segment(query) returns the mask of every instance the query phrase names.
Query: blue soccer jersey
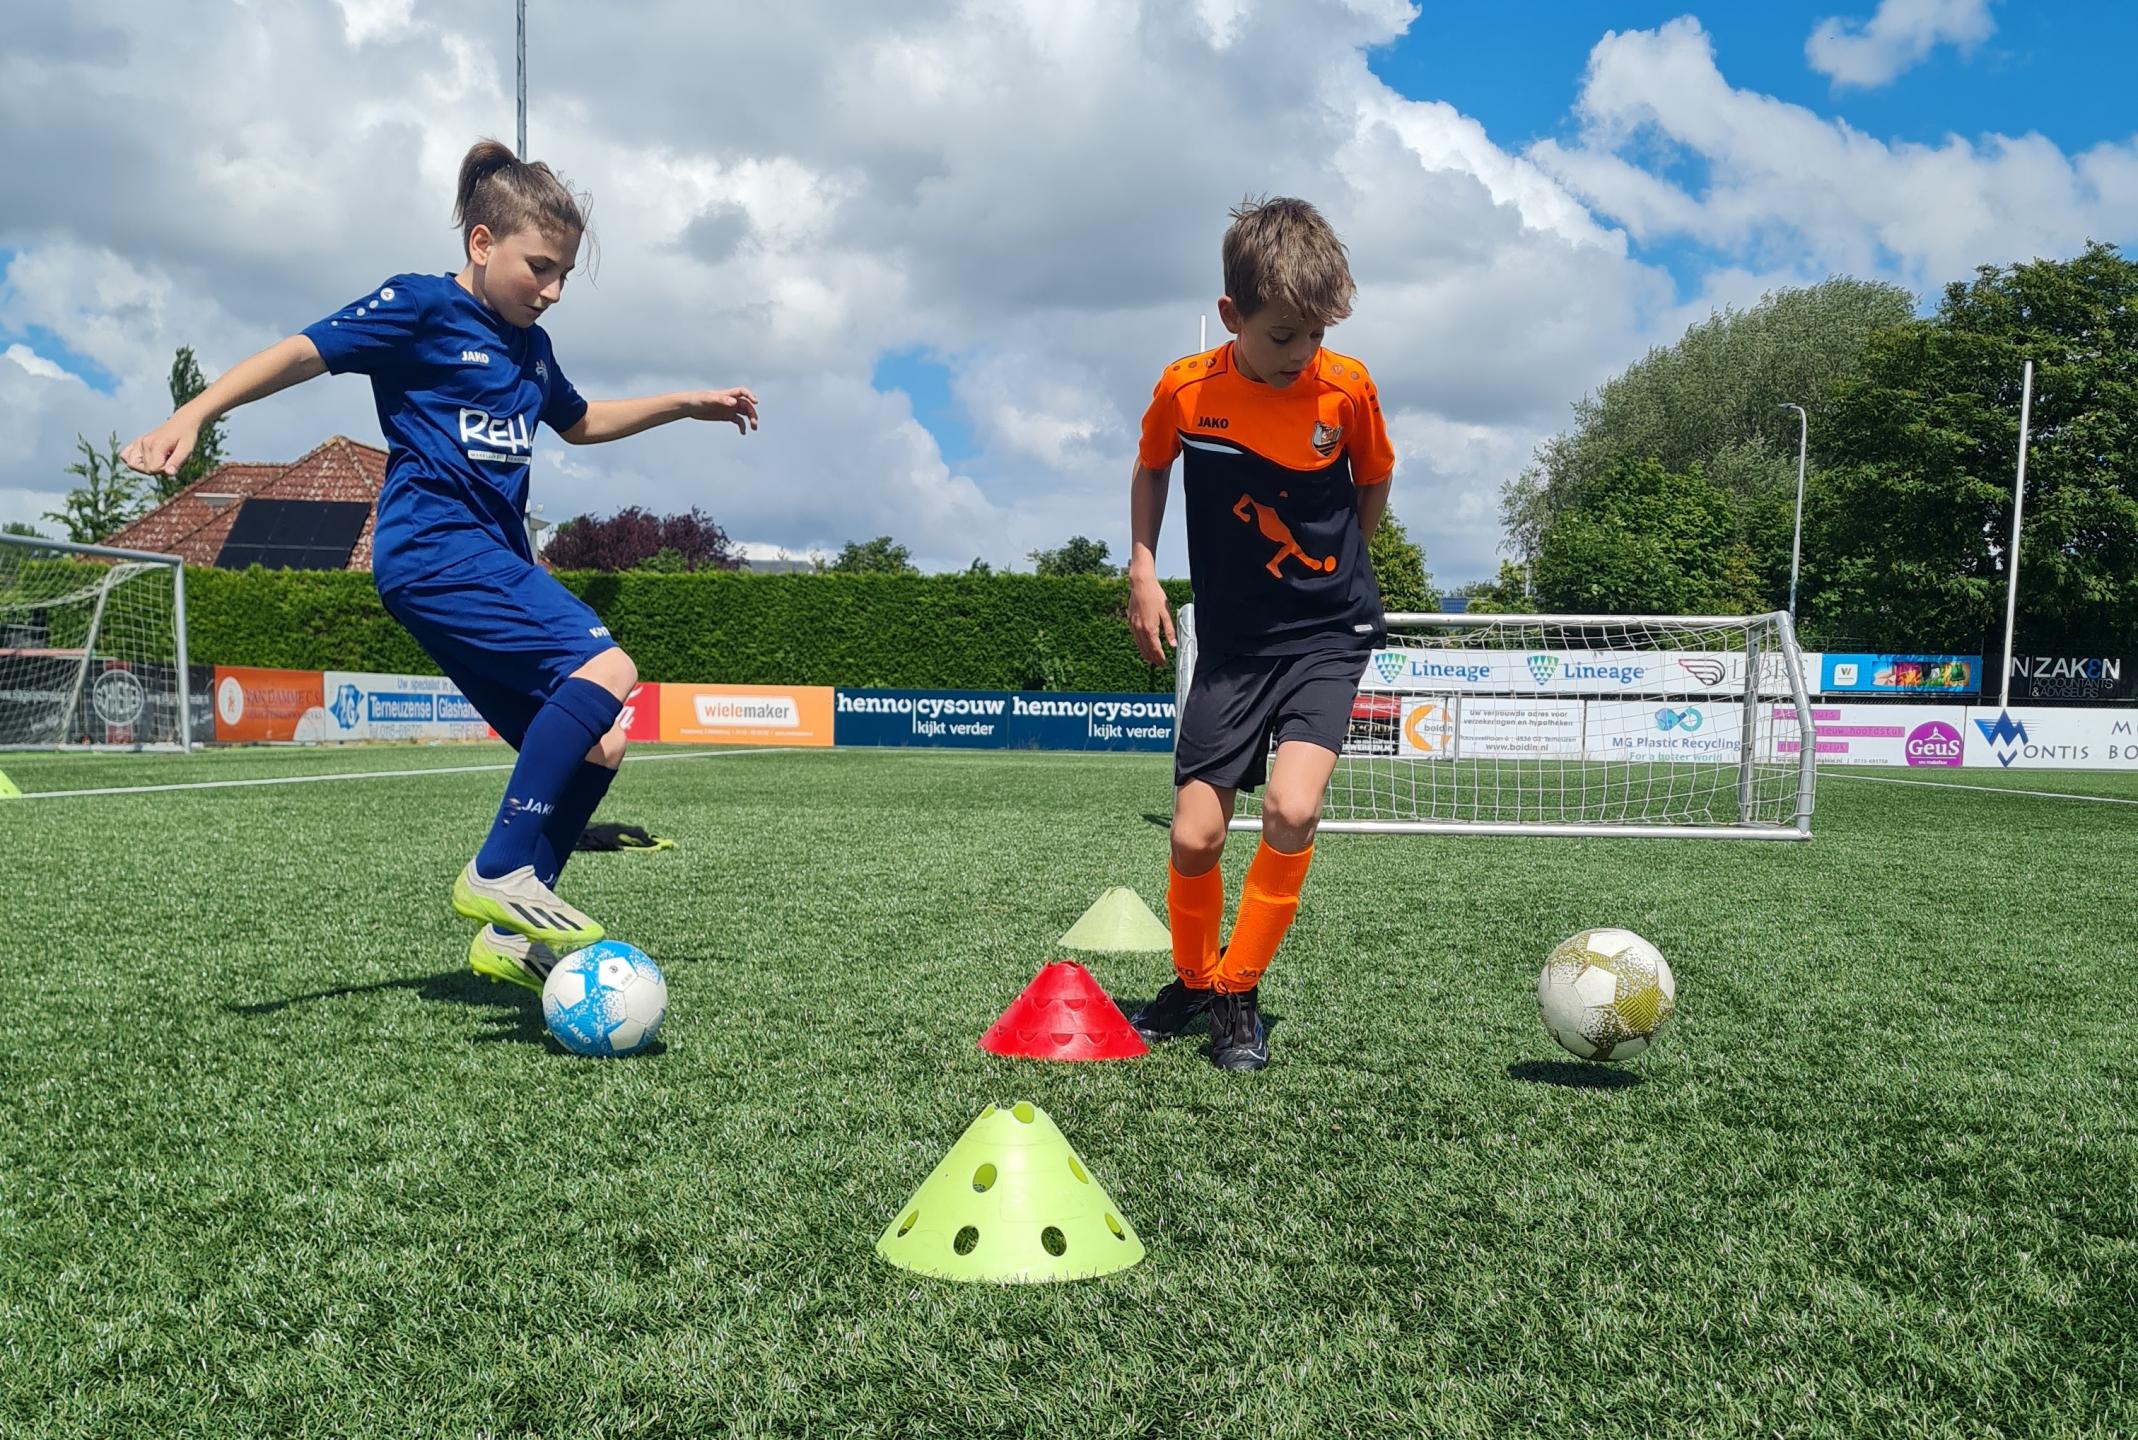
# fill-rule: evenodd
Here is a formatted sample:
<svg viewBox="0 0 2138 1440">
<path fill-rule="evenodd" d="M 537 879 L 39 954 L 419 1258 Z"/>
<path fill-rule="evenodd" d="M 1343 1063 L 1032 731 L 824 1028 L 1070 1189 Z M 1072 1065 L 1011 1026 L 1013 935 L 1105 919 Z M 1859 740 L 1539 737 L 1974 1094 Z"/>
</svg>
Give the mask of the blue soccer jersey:
<svg viewBox="0 0 2138 1440">
<path fill-rule="evenodd" d="M 496 315 L 448 275 L 398 274 L 342 310 L 304 329 L 332 373 L 359 373 L 371 377 L 379 423 L 390 445 L 387 475 L 377 508 L 373 568 L 381 592 L 436 574 L 460 561 L 501 547 L 531 562 L 525 519 L 534 428 L 538 421 L 560 432 L 578 423 L 588 406 L 563 373 L 541 326 L 515 327 Z"/>
</svg>

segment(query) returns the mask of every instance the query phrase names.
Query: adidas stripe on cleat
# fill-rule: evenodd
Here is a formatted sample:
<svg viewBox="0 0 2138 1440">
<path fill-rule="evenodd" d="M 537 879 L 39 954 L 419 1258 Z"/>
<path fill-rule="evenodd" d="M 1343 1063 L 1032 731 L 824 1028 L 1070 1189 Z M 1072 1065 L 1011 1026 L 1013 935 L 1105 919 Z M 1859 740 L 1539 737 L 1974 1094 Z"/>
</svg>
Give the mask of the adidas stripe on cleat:
<svg viewBox="0 0 2138 1440">
<path fill-rule="evenodd" d="M 474 973 L 541 993 L 548 975 L 560 957 L 550 946 L 493 926 L 485 926 L 477 932 L 470 945 L 469 962 Z"/>
<path fill-rule="evenodd" d="M 523 866 L 496 880 L 480 876 L 471 860 L 455 882 L 452 894 L 453 909 L 463 917 L 493 925 L 567 953 L 604 938 L 605 929 L 591 918 L 559 898 L 536 878 L 532 865 Z"/>
</svg>

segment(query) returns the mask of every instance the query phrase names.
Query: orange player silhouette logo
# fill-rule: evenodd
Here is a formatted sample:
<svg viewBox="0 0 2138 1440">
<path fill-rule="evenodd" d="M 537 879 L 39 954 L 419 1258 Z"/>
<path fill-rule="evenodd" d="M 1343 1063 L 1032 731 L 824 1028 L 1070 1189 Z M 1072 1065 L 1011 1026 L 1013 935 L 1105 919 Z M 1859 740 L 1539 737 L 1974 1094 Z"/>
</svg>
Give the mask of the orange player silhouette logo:
<svg viewBox="0 0 2138 1440">
<path fill-rule="evenodd" d="M 1318 559 L 1307 554 L 1300 546 L 1288 526 L 1272 507 L 1264 505 L 1243 493 L 1232 508 L 1232 513 L 1244 523 L 1255 524 L 1264 538 L 1278 543 L 1278 549 L 1265 567 L 1274 578 L 1282 579 L 1281 563 L 1288 557 L 1295 557 L 1313 573 L 1334 573 L 1338 563 L 1336 556 Z"/>
</svg>

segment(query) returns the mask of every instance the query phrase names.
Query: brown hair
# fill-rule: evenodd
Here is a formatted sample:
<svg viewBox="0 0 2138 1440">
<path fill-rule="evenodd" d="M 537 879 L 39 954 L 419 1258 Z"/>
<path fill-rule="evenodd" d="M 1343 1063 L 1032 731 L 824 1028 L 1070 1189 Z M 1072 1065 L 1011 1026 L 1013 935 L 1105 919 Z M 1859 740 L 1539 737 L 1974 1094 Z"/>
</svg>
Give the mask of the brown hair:
<svg viewBox="0 0 2138 1440">
<path fill-rule="evenodd" d="M 1284 303 L 1304 316 L 1327 326 L 1349 316 L 1356 290 L 1343 245 L 1322 215 L 1309 202 L 1291 197 L 1249 198 L 1229 213 L 1233 222 L 1224 236 L 1222 250 L 1225 291 L 1242 315 L 1251 315 L 1273 303 Z"/>
<path fill-rule="evenodd" d="M 478 224 L 487 227 L 493 236 L 501 239 L 533 227 L 552 239 L 561 240 L 586 234 L 590 198 L 574 192 L 543 162 L 523 162 L 503 142 L 485 138 L 472 146 L 460 164 L 453 221 L 462 231 L 464 247 Z"/>
</svg>

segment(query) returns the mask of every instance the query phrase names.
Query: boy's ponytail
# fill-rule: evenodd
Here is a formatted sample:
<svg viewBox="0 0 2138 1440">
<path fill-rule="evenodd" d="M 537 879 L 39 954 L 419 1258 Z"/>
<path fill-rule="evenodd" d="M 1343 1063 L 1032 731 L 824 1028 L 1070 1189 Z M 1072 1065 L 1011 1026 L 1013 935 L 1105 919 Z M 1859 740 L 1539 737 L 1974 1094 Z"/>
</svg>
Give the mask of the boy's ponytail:
<svg viewBox="0 0 2138 1440">
<path fill-rule="evenodd" d="M 574 192 L 543 162 L 523 162 L 500 140 L 485 138 L 471 147 L 461 163 L 454 207 L 454 223 L 462 231 L 464 246 L 476 225 L 483 225 L 499 239 L 532 227 L 553 238 L 576 237 L 586 233 L 589 199 Z"/>
</svg>

